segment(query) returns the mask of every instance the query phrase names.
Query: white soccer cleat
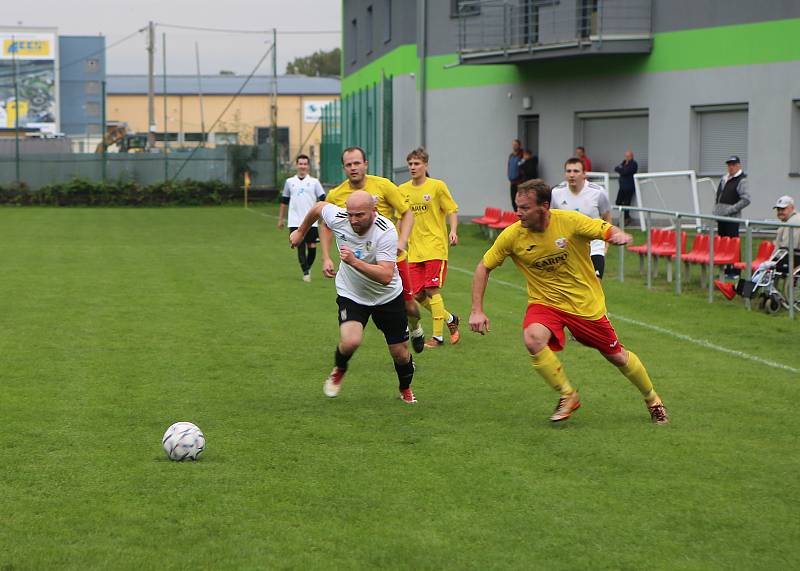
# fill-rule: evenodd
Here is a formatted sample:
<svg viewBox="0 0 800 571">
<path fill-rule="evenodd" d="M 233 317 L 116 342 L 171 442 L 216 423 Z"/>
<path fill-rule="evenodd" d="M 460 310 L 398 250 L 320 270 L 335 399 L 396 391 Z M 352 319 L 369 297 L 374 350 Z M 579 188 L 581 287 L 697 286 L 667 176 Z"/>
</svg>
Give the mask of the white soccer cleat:
<svg viewBox="0 0 800 571">
<path fill-rule="evenodd" d="M 323 391 L 326 396 L 331 398 L 335 397 L 339 394 L 343 377 L 346 372 L 334 366 L 334 368 L 324 383 Z"/>
</svg>

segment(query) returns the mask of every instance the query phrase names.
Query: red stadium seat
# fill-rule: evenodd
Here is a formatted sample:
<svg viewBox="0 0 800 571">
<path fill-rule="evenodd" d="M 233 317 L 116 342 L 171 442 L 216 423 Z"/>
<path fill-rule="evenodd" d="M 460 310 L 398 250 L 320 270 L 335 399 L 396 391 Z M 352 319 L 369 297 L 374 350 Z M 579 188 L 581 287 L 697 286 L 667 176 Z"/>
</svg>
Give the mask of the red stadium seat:
<svg viewBox="0 0 800 571">
<path fill-rule="evenodd" d="M 656 245 L 661 243 L 663 239 L 663 234 L 668 231 L 656 228 L 651 228 L 651 249 L 656 247 Z M 640 254 L 646 255 L 647 251 L 647 243 L 645 242 L 644 244 L 635 246 L 629 246 L 627 249 L 632 252 Z"/>
<path fill-rule="evenodd" d="M 719 251 L 715 250 L 714 257 L 714 265 L 730 265 L 734 264 L 740 260 L 740 237 L 723 237 L 720 243 Z"/>
<path fill-rule="evenodd" d="M 698 263 L 704 254 L 707 262 L 709 246 L 709 236 L 705 234 L 700 234 L 695 237 L 690 253 L 689 251 L 682 259 L 685 263 Z"/>
<path fill-rule="evenodd" d="M 755 259 L 752 262 L 751 268 L 754 272 L 760 265 L 760 264 L 770 259 L 775 247 L 773 242 L 765 240 L 760 243 Z M 738 262 L 733 265 L 739 269 L 746 269 L 746 262 Z"/>
<path fill-rule="evenodd" d="M 501 218 L 498 222 L 493 224 L 488 224 L 489 228 L 502 230 L 508 227 L 517 222 L 518 218 L 515 212 L 507 211 L 503 211 Z"/>
<path fill-rule="evenodd" d="M 676 254 L 675 239 L 676 241 L 676 233 L 673 229 L 665 232 L 667 234 L 664 240 L 656 247 L 652 247 L 652 253 L 657 256 L 664 257 L 674 257 Z M 686 232 L 682 230 L 681 237 L 681 242 L 682 248 L 681 252 L 682 256 L 686 253 Z"/>
<path fill-rule="evenodd" d="M 483 217 L 473 218 L 471 221 L 472 223 L 484 225 L 494 224 L 499 222 L 501 218 L 501 209 L 493 207 L 486 207 Z"/>
</svg>

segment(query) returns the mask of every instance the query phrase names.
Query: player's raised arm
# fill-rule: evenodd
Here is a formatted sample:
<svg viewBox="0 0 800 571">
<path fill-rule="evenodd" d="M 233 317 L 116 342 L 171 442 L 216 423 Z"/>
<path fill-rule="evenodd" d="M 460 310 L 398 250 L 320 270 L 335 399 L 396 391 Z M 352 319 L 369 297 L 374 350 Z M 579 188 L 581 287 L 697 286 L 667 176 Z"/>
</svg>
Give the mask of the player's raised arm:
<svg viewBox="0 0 800 571">
<path fill-rule="evenodd" d="M 478 264 L 474 273 L 472 289 L 472 307 L 469 322 L 471 330 L 482 335 L 490 331 L 490 321 L 483 309 L 483 303 L 486 289 L 488 284 L 489 274 L 491 270 L 487 268 L 481 260 Z"/>
<path fill-rule="evenodd" d="M 316 220 L 320 217 L 322 210 L 328 203 L 322 202 L 317 202 L 308 212 L 300 226 L 290 234 L 290 243 L 292 248 L 297 247 L 301 242 L 308 231 Z"/>
</svg>

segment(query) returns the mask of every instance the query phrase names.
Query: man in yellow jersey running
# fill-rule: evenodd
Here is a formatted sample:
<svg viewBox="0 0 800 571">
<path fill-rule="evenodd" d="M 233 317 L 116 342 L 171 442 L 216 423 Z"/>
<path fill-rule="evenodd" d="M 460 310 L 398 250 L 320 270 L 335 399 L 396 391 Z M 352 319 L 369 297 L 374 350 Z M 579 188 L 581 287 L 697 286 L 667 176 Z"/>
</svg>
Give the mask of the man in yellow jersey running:
<svg viewBox="0 0 800 571">
<path fill-rule="evenodd" d="M 415 222 L 410 236 L 408 258 L 413 292 L 416 300 L 432 313 L 433 321 L 432 338 L 425 343 L 425 348 L 436 348 L 443 345 L 443 324 L 447 323 L 452 344 L 457 343 L 460 337 L 458 329 L 459 321 L 458 316 L 447 312 L 440 291 L 444 284 L 447 270 L 448 246 L 457 244 L 457 211 L 458 207 L 444 181 L 427 177 L 429 154 L 421 146 L 408 154 L 407 159 L 411 180 L 398 187 L 408 198 Z M 449 221 L 450 231 L 448 235 L 445 218 Z M 421 328 L 416 334 L 421 334 Z"/>
<path fill-rule="evenodd" d="M 594 270 L 589 253 L 589 242 L 593 239 L 602 239 L 609 243 L 619 245 L 630 243 L 633 237 L 604 220 L 591 219 L 577 211 L 550 210 L 551 188 L 540 178 L 519 185 L 516 200 L 518 221 L 503 231 L 478 265 L 474 274 L 470 330 L 483 334 L 489 331 L 490 322 L 482 306 L 490 272 L 509 256 L 527 281 L 529 303 L 523 325 L 523 338 L 534 368 L 561 396 L 550 420 L 554 422 L 565 420 L 581 405 L 577 392 L 570 383 L 559 360 L 553 351 L 561 351 L 565 344 L 564 327 L 568 328 L 577 341 L 596 349 L 639 389 L 647 405 L 653 422 L 666 425 L 670 419 L 640 359 L 621 345 L 607 317 L 603 290 Z"/>
<path fill-rule="evenodd" d="M 347 179 L 327 194 L 326 201 L 342 208 L 346 207 L 347 198 L 356 190 L 363 190 L 372 195 L 376 202 L 376 209 L 379 214 L 391 220 L 395 220 L 398 232 L 398 247 L 397 266 L 402 282 L 403 294 L 410 330 L 418 332 L 417 336 L 411 335 L 412 348 L 418 353 L 424 349 L 424 337 L 419 328 L 419 308 L 413 297 L 406 253 L 409 238 L 414 222 L 414 217 L 409 208 L 407 197 L 400 192 L 397 186 L 388 179 L 367 174 L 368 164 L 364 150 L 359 147 L 349 147 L 342 152 L 342 163 Z M 320 229 L 323 263 L 323 274 L 327 277 L 334 277 L 336 272 L 330 255 L 333 233 L 323 224 Z"/>
</svg>

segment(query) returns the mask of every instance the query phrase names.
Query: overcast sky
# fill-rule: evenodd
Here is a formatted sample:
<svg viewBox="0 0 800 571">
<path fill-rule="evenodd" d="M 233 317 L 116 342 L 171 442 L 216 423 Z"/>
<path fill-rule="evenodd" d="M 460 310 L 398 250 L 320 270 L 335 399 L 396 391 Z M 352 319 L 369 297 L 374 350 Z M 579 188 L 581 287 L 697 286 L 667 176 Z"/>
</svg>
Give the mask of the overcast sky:
<svg viewBox="0 0 800 571">
<path fill-rule="evenodd" d="M 57 27 L 60 35 L 105 35 L 107 47 L 146 26 L 149 21 L 171 25 L 242 30 L 271 30 L 267 35 L 220 33 L 156 27 L 156 73 L 162 73 L 162 34 L 166 33 L 167 70 L 169 74 L 192 74 L 196 73 L 195 42 L 199 45 L 201 73 L 216 74 L 221 70 L 230 70 L 240 74 L 249 74 L 269 47 L 272 40 L 271 29 L 277 27 L 277 59 L 278 73 L 283 74 L 289 61 L 321 49 L 328 50 L 341 45 L 340 33 L 310 34 L 296 35 L 287 32 L 310 31 L 341 31 L 341 0 L 145 0 L 134 2 L 127 0 L 21 0 L 3 3 L 1 26 Z M 146 33 L 140 33 L 107 51 L 107 74 L 147 73 Z M 258 74 L 271 74 L 271 57 L 259 69 Z"/>
</svg>

